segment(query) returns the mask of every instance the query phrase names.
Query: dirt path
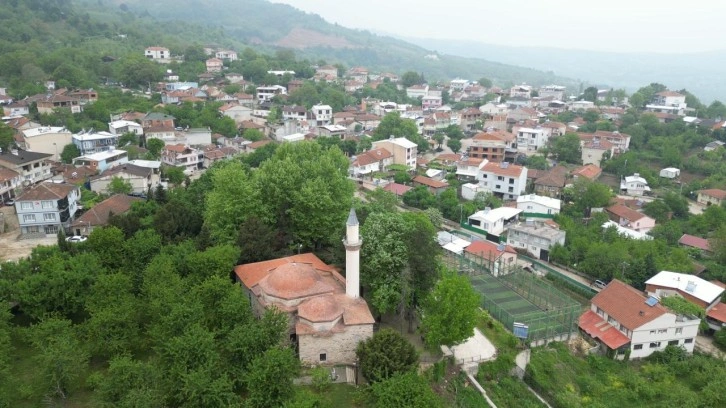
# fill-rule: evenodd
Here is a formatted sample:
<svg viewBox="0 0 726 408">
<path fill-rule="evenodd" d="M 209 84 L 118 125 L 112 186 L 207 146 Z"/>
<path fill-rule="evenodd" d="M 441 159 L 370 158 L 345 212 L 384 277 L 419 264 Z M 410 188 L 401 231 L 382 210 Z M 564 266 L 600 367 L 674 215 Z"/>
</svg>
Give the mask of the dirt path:
<svg viewBox="0 0 726 408">
<path fill-rule="evenodd" d="M 28 239 L 22 240 L 18 239 L 20 233 L 17 218 L 14 207 L 6 207 L 0 208 L 0 212 L 2 212 L 5 224 L 5 231 L 0 236 L 0 262 L 12 261 L 16 261 L 22 258 L 29 256 L 34 248 L 40 245 L 53 245 L 57 243 L 56 237 L 36 239 Z"/>
</svg>

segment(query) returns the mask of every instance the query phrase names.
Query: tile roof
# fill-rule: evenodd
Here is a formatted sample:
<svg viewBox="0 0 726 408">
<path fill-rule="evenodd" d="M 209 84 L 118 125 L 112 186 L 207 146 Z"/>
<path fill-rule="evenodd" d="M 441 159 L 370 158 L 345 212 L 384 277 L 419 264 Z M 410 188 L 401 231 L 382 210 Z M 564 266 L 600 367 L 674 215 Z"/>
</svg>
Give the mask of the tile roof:
<svg viewBox="0 0 726 408">
<path fill-rule="evenodd" d="M 420 175 L 413 178 L 413 182 L 430 187 L 436 189 L 441 188 L 445 188 L 449 186 L 449 184 L 445 182 L 436 180 Z"/>
<path fill-rule="evenodd" d="M 9 152 L 3 152 L 0 156 L 0 161 L 3 161 L 17 165 L 21 165 L 27 163 L 40 160 L 47 159 L 53 156 L 52 154 L 40 153 L 36 152 L 26 151 L 18 149 L 16 154 Z"/>
<path fill-rule="evenodd" d="M 546 174 L 539 178 L 535 180 L 535 185 L 547 186 L 556 187 L 564 187 L 566 182 L 566 178 L 568 171 L 566 167 L 559 165 L 549 170 Z"/>
<path fill-rule="evenodd" d="M 393 156 L 387 149 L 383 148 L 375 148 L 358 155 L 353 164 L 355 166 L 363 166 L 378 162 L 393 157 Z"/>
<path fill-rule="evenodd" d="M 708 311 L 707 316 L 726 324 L 726 304 L 721 302 L 714 306 Z"/>
<path fill-rule="evenodd" d="M 593 164 L 588 164 L 574 170 L 572 173 L 573 176 L 581 176 L 591 180 L 593 180 L 599 176 L 603 173 L 601 168 Z"/>
<path fill-rule="evenodd" d="M 515 249 L 509 245 L 503 245 L 502 250 L 499 250 L 498 244 L 488 241 L 474 241 L 464 249 L 466 252 L 486 260 L 495 260 L 501 257 L 505 253 L 516 253 Z"/>
<path fill-rule="evenodd" d="M 679 244 L 700 249 L 706 251 L 710 251 L 709 242 L 707 239 L 702 238 L 694 236 L 687 234 L 683 234 L 678 242 Z"/>
<path fill-rule="evenodd" d="M 28 190 L 27 190 L 18 197 L 16 201 L 54 200 L 62 199 L 68 196 L 70 192 L 78 188 L 77 186 L 65 183 L 60 183 L 44 182 L 33 186 Z"/>
<path fill-rule="evenodd" d="M 518 165 L 508 164 L 503 166 L 507 167 L 502 167 L 502 163 L 489 162 L 481 168 L 482 172 L 487 172 L 499 175 L 511 177 L 519 177 L 524 169 L 524 167 Z"/>
<path fill-rule="evenodd" d="M 607 345 L 611 349 L 615 350 L 630 342 L 630 339 L 616 328 L 608 323 L 601 317 L 591 310 L 588 310 L 580 316 L 578 323 L 579 327 L 592 337 L 601 341 Z"/>
<path fill-rule="evenodd" d="M 591 300 L 591 303 L 604 311 L 615 319 L 629 330 L 634 330 L 655 319 L 667 313 L 669 311 L 659 303 L 649 307 L 645 302 L 647 299 L 640 291 L 616 279 L 609 284 Z"/>
<path fill-rule="evenodd" d="M 456 162 L 460 160 L 461 160 L 461 155 L 452 153 L 442 153 L 440 154 L 434 158 L 434 160 L 441 161 L 451 161 Z"/>
<path fill-rule="evenodd" d="M 719 189 L 706 189 L 704 190 L 699 190 L 698 193 L 701 194 L 716 198 L 721 200 L 726 199 L 726 191 Z"/>
<path fill-rule="evenodd" d="M 111 215 L 117 215 L 122 214 L 128 211 L 133 203 L 143 201 L 142 198 L 127 196 L 129 195 L 118 194 L 112 196 L 105 200 L 97 204 L 75 220 L 72 225 L 75 226 L 87 225 L 90 223 L 91 226 L 103 226 L 108 224 L 108 220 Z"/>
<path fill-rule="evenodd" d="M 19 177 L 19 173 L 16 172 L 12 170 L 2 167 L 0 167 L 0 181 L 8 181 L 13 179 L 17 177 Z"/>
<path fill-rule="evenodd" d="M 631 222 L 641 219 L 647 216 L 637 211 L 627 207 L 621 204 L 616 204 L 612 206 L 607 208 L 606 207 L 606 211 L 616 216 L 627 220 Z"/>
<path fill-rule="evenodd" d="M 408 191 L 412 189 L 412 187 L 396 183 L 390 183 L 383 187 L 383 190 L 393 193 L 399 196 L 404 194 Z"/>
<path fill-rule="evenodd" d="M 311 253 L 304 253 L 306 254 L 295 255 L 287 257 L 236 266 L 234 271 L 238 278 L 249 288 L 254 286 L 273 269 L 285 264 L 297 262 L 311 264 L 314 268 L 326 271 L 332 271 L 333 269 L 327 265 L 315 255 Z"/>
</svg>

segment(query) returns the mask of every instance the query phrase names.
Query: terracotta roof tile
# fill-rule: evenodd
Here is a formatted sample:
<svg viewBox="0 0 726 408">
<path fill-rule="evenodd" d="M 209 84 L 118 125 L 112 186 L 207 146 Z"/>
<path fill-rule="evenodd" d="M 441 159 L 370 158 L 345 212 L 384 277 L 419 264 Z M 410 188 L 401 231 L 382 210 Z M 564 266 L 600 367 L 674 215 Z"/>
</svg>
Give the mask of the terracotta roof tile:
<svg viewBox="0 0 726 408">
<path fill-rule="evenodd" d="M 143 201 L 143 199 L 120 194 L 117 194 L 99 203 L 87 211 L 73 222 L 72 226 L 80 226 L 89 224 L 93 226 L 103 226 L 108 224 L 108 220 L 112 214 L 117 215 L 122 214 L 128 211 L 133 203 Z"/>
<path fill-rule="evenodd" d="M 607 208 L 605 210 L 612 214 L 617 216 L 617 217 L 625 219 L 631 222 L 635 221 L 647 216 L 635 210 L 629 208 L 621 204 L 617 204 Z"/>
<path fill-rule="evenodd" d="M 707 316 L 726 324 L 726 304 L 720 302 L 708 311 Z"/>
<path fill-rule="evenodd" d="M 573 171 L 572 174 L 574 176 L 581 176 L 586 178 L 592 181 L 602 174 L 602 169 L 597 166 L 593 164 L 588 164 Z"/>
<path fill-rule="evenodd" d="M 17 201 L 51 200 L 56 200 L 64 198 L 72 191 L 78 188 L 78 187 L 72 184 L 62 183 L 43 182 L 32 187 L 17 198 Z"/>
<path fill-rule="evenodd" d="M 504 176 L 513 177 L 519 177 L 524 169 L 523 167 L 518 165 L 508 164 L 507 167 L 502 167 L 502 163 L 490 162 L 483 166 L 482 171 Z"/>
<path fill-rule="evenodd" d="M 686 234 L 684 234 L 678 241 L 679 244 L 700 249 L 706 251 L 710 251 L 709 242 L 707 239 L 702 238 Z"/>
<path fill-rule="evenodd" d="M 429 187 L 437 189 L 440 188 L 445 188 L 449 186 L 446 182 L 436 180 L 423 176 L 417 176 L 413 178 L 413 182 Z"/>
<path fill-rule="evenodd" d="M 610 348 L 614 350 L 617 349 L 630 342 L 630 339 L 616 328 L 611 325 L 590 309 L 580 316 L 578 323 L 579 327 L 591 336 L 603 342 Z"/>
<path fill-rule="evenodd" d="M 475 241 L 465 248 L 465 252 L 469 253 L 478 257 L 480 257 L 490 261 L 498 259 L 505 253 L 516 253 L 515 249 L 509 245 L 504 245 L 502 250 L 500 251 L 497 244 L 489 241 Z"/>
<path fill-rule="evenodd" d="M 726 199 L 726 191 L 719 189 L 706 189 L 704 190 L 699 190 L 698 193 L 701 194 L 716 198 L 721 200 Z"/>
<path fill-rule="evenodd" d="M 412 189 L 412 187 L 396 183 L 390 183 L 383 187 L 383 190 L 393 193 L 399 196 L 403 195 L 404 194 L 408 191 Z"/>
<path fill-rule="evenodd" d="M 593 298 L 591 302 L 611 316 L 630 330 L 634 330 L 655 319 L 668 312 L 666 308 L 659 303 L 653 306 L 649 306 L 644 302 L 648 299 L 643 294 L 634 288 L 616 279 L 615 279 Z"/>
</svg>

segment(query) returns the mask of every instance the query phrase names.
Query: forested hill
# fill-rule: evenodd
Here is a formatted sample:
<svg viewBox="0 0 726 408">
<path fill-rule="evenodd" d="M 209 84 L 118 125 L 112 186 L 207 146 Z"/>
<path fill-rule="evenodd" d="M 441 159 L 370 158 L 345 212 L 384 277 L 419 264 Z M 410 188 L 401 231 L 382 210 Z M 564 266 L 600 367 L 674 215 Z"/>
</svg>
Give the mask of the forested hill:
<svg viewBox="0 0 726 408">
<path fill-rule="evenodd" d="M 318 15 L 309 14 L 287 5 L 273 4 L 263 0 L 159 0 L 155 1 L 133 0 L 76 0 L 92 13 L 118 13 L 130 12 L 137 15 L 152 17 L 161 21 L 176 21 L 176 26 L 187 27 L 189 23 L 202 25 L 212 29 L 212 33 L 220 33 L 220 27 L 226 35 L 199 41 L 221 42 L 238 41 L 259 49 L 283 48 L 294 49 L 297 55 L 312 60 L 325 60 L 329 63 L 341 63 L 347 66 L 363 65 L 376 70 L 400 73 L 411 70 L 421 72 L 429 79 L 449 79 L 457 77 L 476 79 L 484 76 L 492 79 L 496 84 L 505 85 L 510 83 L 527 82 L 535 85 L 557 83 L 576 89 L 580 86 L 579 82 L 546 72 L 478 59 L 438 54 L 438 59 L 425 58 L 426 55 L 436 55 L 435 51 L 426 49 L 401 40 L 375 35 L 367 31 L 349 29 L 327 22 Z"/>
</svg>

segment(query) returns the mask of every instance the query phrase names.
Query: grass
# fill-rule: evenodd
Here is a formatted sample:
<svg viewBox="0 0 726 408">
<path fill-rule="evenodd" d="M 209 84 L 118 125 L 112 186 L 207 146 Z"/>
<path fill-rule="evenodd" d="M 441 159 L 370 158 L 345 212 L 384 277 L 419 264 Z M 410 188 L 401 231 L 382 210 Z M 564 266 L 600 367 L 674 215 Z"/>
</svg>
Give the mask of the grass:
<svg viewBox="0 0 726 408">
<path fill-rule="evenodd" d="M 311 386 L 300 386 L 299 389 L 305 390 L 316 396 L 323 403 L 319 406 L 332 407 L 340 407 L 363 408 L 368 407 L 360 397 L 360 389 L 352 385 L 338 383 L 336 384 L 331 384 L 321 391 L 317 390 Z"/>
</svg>

